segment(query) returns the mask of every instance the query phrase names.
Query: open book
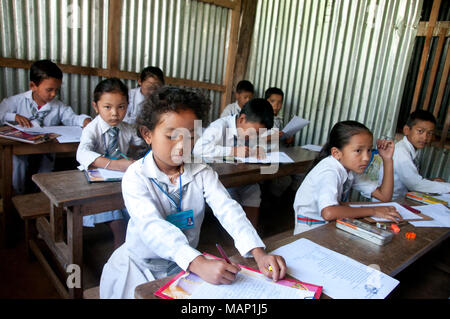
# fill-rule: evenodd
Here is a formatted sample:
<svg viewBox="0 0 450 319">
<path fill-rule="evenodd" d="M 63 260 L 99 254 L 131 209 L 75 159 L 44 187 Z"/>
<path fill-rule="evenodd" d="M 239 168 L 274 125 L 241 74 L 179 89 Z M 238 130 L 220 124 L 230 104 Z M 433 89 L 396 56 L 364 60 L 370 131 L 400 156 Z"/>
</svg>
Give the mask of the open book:
<svg viewBox="0 0 450 319">
<path fill-rule="evenodd" d="M 43 143 L 56 138 L 60 135 L 58 134 L 52 133 L 28 132 L 24 132 L 13 127 L 7 126 L 2 126 L 0 129 L 0 137 L 21 142 L 32 144 L 36 144 Z"/>
<path fill-rule="evenodd" d="M 89 183 L 100 182 L 110 182 L 121 181 L 124 174 L 124 172 L 105 169 L 100 168 L 97 168 L 93 169 L 83 170 L 86 176 Z"/>
</svg>

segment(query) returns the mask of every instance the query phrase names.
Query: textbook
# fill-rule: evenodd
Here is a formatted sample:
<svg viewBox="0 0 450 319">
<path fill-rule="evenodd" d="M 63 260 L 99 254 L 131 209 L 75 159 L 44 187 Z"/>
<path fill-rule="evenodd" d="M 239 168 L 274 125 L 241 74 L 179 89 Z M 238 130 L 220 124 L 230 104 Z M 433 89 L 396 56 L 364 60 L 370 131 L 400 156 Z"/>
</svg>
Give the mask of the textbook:
<svg viewBox="0 0 450 319">
<path fill-rule="evenodd" d="M 439 203 L 444 205 L 448 205 L 448 202 L 431 196 L 424 193 L 411 191 L 406 193 L 406 198 L 409 199 L 419 202 L 427 204 L 437 204 Z"/>
<path fill-rule="evenodd" d="M 56 138 L 60 135 L 59 134 L 51 133 L 46 133 L 34 132 L 30 131 L 28 132 L 24 132 L 13 127 L 8 126 L 0 127 L 0 137 L 21 142 L 32 144 L 38 144 L 46 142 Z"/>
<path fill-rule="evenodd" d="M 164 299 L 203 299 L 266 299 L 319 299 L 323 287 L 310 284 L 294 279 L 284 279 L 274 282 L 256 270 L 245 266 L 239 265 L 242 269 L 237 276 L 235 282 L 229 285 L 213 285 L 206 282 L 194 273 L 182 271 L 153 294 Z M 204 253 L 207 258 L 217 258 L 217 257 Z"/>
<path fill-rule="evenodd" d="M 97 169 L 92 169 L 84 170 L 85 175 L 89 183 L 100 182 L 112 182 L 121 181 L 124 174 L 124 172 L 105 169 L 99 168 L 95 168 Z"/>
</svg>

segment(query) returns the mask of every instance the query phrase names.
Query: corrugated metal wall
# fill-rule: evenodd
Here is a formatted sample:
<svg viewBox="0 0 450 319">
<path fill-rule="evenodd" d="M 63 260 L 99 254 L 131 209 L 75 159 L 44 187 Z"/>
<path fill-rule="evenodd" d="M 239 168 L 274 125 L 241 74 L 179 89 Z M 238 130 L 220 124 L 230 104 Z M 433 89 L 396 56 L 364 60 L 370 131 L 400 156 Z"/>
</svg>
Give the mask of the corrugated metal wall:
<svg viewBox="0 0 450 319">
<path fill-rule="evenodd" d="M 189 0 L 123 0 L 123 8 L 121 22 L 119 69 L 123 71 L 139 72 L 148 65 L 158 66 L 165 72 L 166 76 L 218 84 L 223 84 L 224 73 L 231 19 L 231 10 L 210 4 Z M 0 53 L 2 57 L 32 60 L 48 58 L 58 63 L 89 67 L 106 68 L 107 62 L 108 18 L 109 0 L 1 0 L 0 5 Z M 92 113 L 90 103 L 95 85 L 103 78 L 65 73 L 60 95 L 62 100 L 69 105 L 78 113 Z M 0 68 L 0 100 L 28 89 L 28 71 L 20 69 Z M 221 92 L 210 90 L 202 90 L 213 102 L 211 119 L 217 118 L 220 105 Z M 137 87 L 137 81 L 126 80 L 125 83 L 131 88 Z"/>
<path fill-rule="evenodd" d="M 323 144 L 331 127 L 340 120 L 353 119 L 364 123 L 373 131 L 375 136 L 387 135 L 394 136 L 402 94 L 422 5 L 422 1 L 392 0 L 388 1 L 364 0 L 324 0 L 320 1 L 308 0 L 298 1 L 294 0 L 278 1 L 260 0 L 258 4 L 250 61 L 247 71 L 247 78 L 254 83 L 258 95 L 262 96 L 265 89 L 271 86 L 280 87 L 285 93 L 283 116 L 288 119 L 295 114 L 312 122 L 298 134 L 296 142 L 301 145 L 309 143 Z"/>
</svg>

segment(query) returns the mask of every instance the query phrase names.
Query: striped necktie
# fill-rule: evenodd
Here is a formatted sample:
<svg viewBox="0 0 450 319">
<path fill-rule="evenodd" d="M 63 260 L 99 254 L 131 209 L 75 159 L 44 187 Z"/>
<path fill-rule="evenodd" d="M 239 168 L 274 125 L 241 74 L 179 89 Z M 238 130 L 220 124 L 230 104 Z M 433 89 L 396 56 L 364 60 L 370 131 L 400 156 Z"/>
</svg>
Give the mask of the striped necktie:
<svg viewBox="0 0 450 319">
<path fill-rule="evenodd" d="M 341 197 L 341 202 L 345 202 L 348 201 L 350 190 L 350 179 L 349 181 L 348 177 L 343 186 L 343 191 Z"/>
<path fill-rule="evenodd" d="M 110 157 L 119 157 L 120 153 L 118 142 L 118 140 L 119 128 L 115 127 L 111 127 L 107 132 L 109 139 L 108 145 L 106 151 L 106 155 Z"/>
<path fill-rule="evenodd" d="M 33 116 L 29 119 L 30 121 L 35 120 L 37 120 L 40 126 L 43 126 L 43 123 L 44 119 L 46 116 L 50 111 L 36 111 L 36 109 L 33 109 Z"/>
<path fill-rule="evenodd" d="M 170 202 L 171 213 L 177 213 L 178 211 L 178 207 L 180 203 L 180 197 L 179 184 L 178 187 L 173 191 L 169 192 L 169 188 L 168 185 L 153 178 L 153 182 L 157 183 L 160 188 L 174 201 L 168 200 L 169 204 Z M 185 187 L 183 187 L 183 192 L 185 191 Z"/>
</svg>

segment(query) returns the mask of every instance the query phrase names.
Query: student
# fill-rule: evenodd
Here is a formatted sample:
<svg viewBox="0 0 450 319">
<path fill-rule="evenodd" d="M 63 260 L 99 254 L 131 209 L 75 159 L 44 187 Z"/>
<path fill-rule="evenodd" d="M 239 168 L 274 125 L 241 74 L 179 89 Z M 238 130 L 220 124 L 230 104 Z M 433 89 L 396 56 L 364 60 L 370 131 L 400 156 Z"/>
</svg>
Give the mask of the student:
<svg viewBox="0 0 450 319">
<path fill-rule="evenodd" d="M 283 117 L 279 113 L 282 107 L 284 98 L 284 92 L 280 89 L 276 87 L 269 87 L 265 92 L 265 98 L 271 105 L 273 109 L 274 115 L 274 122 L 273 129 L 277 129 L 279 132 L 279 139 L 281 140 L 285 135 L 282 130 L 284 126 Z M 294 140 L 294 135 L 289 137 L 285 137 L 284 142 L 288 145 L 292 144 Z"/>
<path fill-rule="evenodd" d="M 236 89 L 235 96 L 236 101 L 226 106 L 219 117 L 224 117 L 232 115 L 236 115 L 240 113 L 242 108 L 247 102 L 253 98 L 254 92 L 254 87 L 252 83 L 246 80 L 241 80 L 243 81 L 238 82 Z"/>
<path fill-rule="evenodd" d="M 30 90 L 4 99 L 0 104 L 0 124 L 5 124 L 5 122 L 16 122 L 20 125 L 29 128 L 35 126 L 56 126 L 61 125 L 85 127 L 91 120 L 89 116 L 84 114 L 78 115 L 74 113 L 71 107 L 66 105 L 56 98 L 62 84 L 63 73 L 56 64 L 48 60 L 39 60 L 32 64 L 30 70 Z M 43 155 L 27 155 L 13 156 L 13 187 L 15 192 L 19 194 L 29 191 L 25 188 L 27 176 L 39 172 L 48 172 L 54 169 L 55 154 L 45 154 Z M 26 169 L 30 163 L 36 164 L 38 171 L 32 172 Z"/>
<path fill-rule="evenodd" d="M 350 190 L 353 187 L 367 196 L 372 196 L 383 202 L 391 201 L 393 188 L 393 162 L 392 157 L 394 149 L 393 141 L 377 140 L 377 147 L 384 164 L 385 169 L 381 186 L 379 188 L 376 181 L 369 181 L 362 178 L 359 174 L 363 173 L 369 163 L 373 142 L 373 136 L 367 127 L 357 121 L 344 121 L 336 123 L 331 131 L 327 142 L 313 163 L 312 167 L 297 191 L 294 202 L 295 224 L 294 235 L 322 225 L 329 221 L 345 217 L 354 218 L 373 216 L 390 219 L 396 222 L 401 217 L 393 206 L 363 207 L 349 207 L 347 202 Z"/>
<path fill-rule="evenodd" d="M 256 98 L 246 103 L 238 115 L 232 115 L 220 118 L 213 122 L 203 133 L 202 137 L 197 140 L 193 150 L 193 154 L 198 157 L 207 158 L 234 156 L 244 157 L 255 156 L 265 157 L 265 150 L 261 147 L 253 147 L 247 141 L 256 139 L 260 129 L 271 129 L 273 125 L 273 113 L 271 105 L 264 99 Z M 246 186 L 227 188 L 232 197 L 242 205 L 249 219 L 255 227 L 257 226 L 261 196 L 259 184 L 244 185 Z"/>
<path fill-rule="evenodd" d="M 134 127 L 130 124 L 122 121 L 127 111 L 128 95 L 128 88 L 118 78 L 111 78 L 102 81 L 97 85 L 94 91 L 94 98 L 92 105 L 97 115 L 95 119 L 83 130 L 76 156 L 77 160 L 81 165 L 81 169 L 96 168 L 102 168 L 120 171 L 125 171 L 134 161 L 127 156 L 128 151 L 133 145 L 138 146 L 144 142 L 136 135 Z M 113 233 L 114 239 L 114 247 L 116 248 L 123 243 L 125 238 L 126 224 L 124 220 L 127 216 L 126 210 L 115 210 L 83 217 L 83 225 L 87 227 L 94 227 L 98 223 L 108 223 Z"/>
<path fill-rule="evenodd" d="M 146 96 L 150 95 L 153 92 L 165 84 L 164 75 L 163 71 L 157 67 L 150 66 L 145 68 L 141 71 L 140 76 L 138 80 L 138 87 L 133 89 L 129 90 L 129 99 L 128 110 L 126 115 L 124 121 L 129 123 L 134 124 L 139 113 L 140 109 L 140 103 L 142 103 Z"/>
<path fill-rule="evenodd" d="M 410 114 L 403 128 L 404 138 L 396 144 L 393 158 L 394 162 L 394 188 L 393 199 L 404 198 L 407 191 L 414 191 L 430 193 L 446 193 L 450 192 L 450 183 L 445 182 L 439 178 L 432 180 L 425 179 L 419 173 L 419 167 L 418 163 L 419 153 L 431 142 L 436 124 L 436 120 L 431 112 L 424 110 L 417 110 Z"/>
<path fill-rule="evenodd" d="M 130 216 L 125 243 L 114 252 L 104 267 L 100 282 L 100 298 L 133 298 L 135 287 L 140 284 L 177 273 L 182 269 L 195 273 L 205 281 L 215 284 L 231 284 L 240 270 L 236 264 L 229 264 L 222 260 L 207 259 L 195 248 L 199 241 L 201 225 L 204 217 L 205 201 L 211 208 L 216 217 L 233 238 L 241 255 L 253 255 L 261 272 L 276 281 L 285 276 L 286 266 L 283 257 L 265 254 L 265 246 L 248 220 L 239 204 L 230 198 L 226 190 L 219 180 L 217 174 L 207 165 L 183 160 L 190 157 L 192 145 L 187 149 L 183 148 L 184 142 L 193 140 L 194 121 L 198 119 L 204 120 L 208 117 L 209 102 L 199 94 L 182 89 L 165 86 L 143 103 L 141 112 L 137 119 L 141 135 L 152 148 L 145 156 L 130 166 L 122 180 L 123 197 Z M 188 225 L 187 220 L 192 217 L 193 225 Z M 181 131 L 188 132 L 187 134 L 177 134 Z M 273 268 L 273 272 L 268 270 L 269 265 Z"/>
</svg>

